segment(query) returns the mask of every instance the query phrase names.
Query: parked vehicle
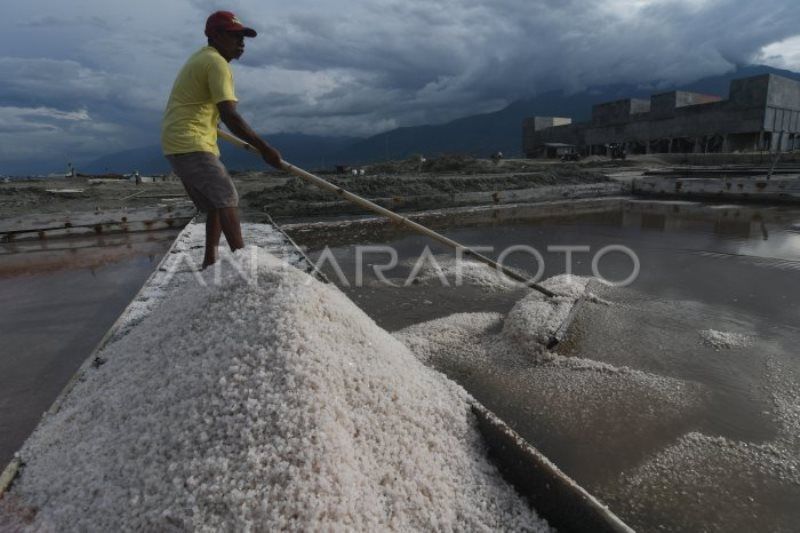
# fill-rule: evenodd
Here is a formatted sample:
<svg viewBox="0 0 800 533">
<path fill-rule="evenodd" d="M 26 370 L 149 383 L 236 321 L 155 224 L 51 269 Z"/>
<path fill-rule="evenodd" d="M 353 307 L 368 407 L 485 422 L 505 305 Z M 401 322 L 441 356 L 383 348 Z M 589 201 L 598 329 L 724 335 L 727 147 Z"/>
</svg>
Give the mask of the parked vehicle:
<svg viewBox="0 0 800 533">
<path fill-rule="evenodd" d="M 611 159 L 618 159 L 625 160 L 627 154 L 624 145 L 620 143 L 613 143 L 608 145 L 608 149 L 609 155 Z"/>
</svg>

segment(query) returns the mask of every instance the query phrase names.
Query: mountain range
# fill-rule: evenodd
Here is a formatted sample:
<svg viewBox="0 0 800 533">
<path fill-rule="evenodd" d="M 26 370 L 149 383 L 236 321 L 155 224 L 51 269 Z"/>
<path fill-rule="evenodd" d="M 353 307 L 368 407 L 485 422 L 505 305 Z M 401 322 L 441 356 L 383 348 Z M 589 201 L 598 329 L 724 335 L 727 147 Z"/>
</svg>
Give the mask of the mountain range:
<svg viewBox="0 0 800 533">
<path fill-rule="evenodd" d="M 581 92 L 550 91 L 527 99 L 516 101 L 495 112 L 467 116 L 443 124 L 402 127 L 366 138 L 309 135 L 293 133 L 268 134 L 264 137 L 282 152 L 284 159 L 302 167 L 313 169 L 329 168 L 338 164 L 353 165 L 388 159 L 403 159 L 415 154 L 430 156 L 445 153 L 458 153 L 486 157 L 498 150 L 509 156 L 521 156 L 521 126 L 524 118 L 535 115 L 571 117 L 575 121 L 584 121 L 589 119 L 593 105 L 623 98 L 646 98 L 655 93 L 678 89 L 727 97 L 730 82 L 734 79 L 772 73 L 800 81 L 800 73 L 764 66 L 745 66 L 727 74 L 705 78 L 683 86 L 655 83 L 650 86 L 625 84 L 618 84 L 591 88 Z M 81 171 L 93 173 L 114 172 L 130 172 L 136 169 L 144 173 L 163 173 L 169 170 L 157 144 L 136 149 L 106 155 L 85 166 Z M 264 164 L 254 155 L 221 143 L 222 158 L 231 170 L 262 169 Z"/>
</svg>

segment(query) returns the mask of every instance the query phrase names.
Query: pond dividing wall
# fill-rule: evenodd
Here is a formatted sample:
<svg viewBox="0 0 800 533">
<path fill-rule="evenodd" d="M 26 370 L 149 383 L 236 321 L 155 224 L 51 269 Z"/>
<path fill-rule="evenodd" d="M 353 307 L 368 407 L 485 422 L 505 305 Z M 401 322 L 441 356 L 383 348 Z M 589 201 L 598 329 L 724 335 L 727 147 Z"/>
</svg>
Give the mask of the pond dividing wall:
<svg viewBox="0 0 800 533">
<path fill-rule="evenodd" d="M 800 204 L 800 180 L 795 176 L 783 176 L 777 175 L 768 179 L 764 176 L 734 177 L 719 177 L 703 178 L 699 177 L 651 176 L 635 179 L 632 183 L 632 191 L 635 195 L 650 196 L 658 196 L 715 201 L 750 201 L 772 203 Z"/>
</svg>

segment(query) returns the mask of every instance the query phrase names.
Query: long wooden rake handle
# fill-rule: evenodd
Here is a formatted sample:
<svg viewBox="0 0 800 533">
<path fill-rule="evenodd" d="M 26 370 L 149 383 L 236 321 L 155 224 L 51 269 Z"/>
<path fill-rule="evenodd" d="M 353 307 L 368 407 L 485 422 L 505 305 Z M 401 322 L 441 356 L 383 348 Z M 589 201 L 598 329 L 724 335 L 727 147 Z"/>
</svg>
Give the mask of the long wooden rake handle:
<svg viewBox="0 0 800 533">
<path fill-rule="evenodd" d="M 548 297 L 555 297 L 555 293 L 542 286 L 530 281 L 523 276 L 468 247 L 463 245 L 411 220 L 333 184 L 313 174 L 282 160 L 281 165 L 283 169 L 323 189 L 334 193 L 359 206 L 388 218 L 400 225 L 404 226 L 444 244 L 494 268 L 508 277 L 538 291 Z M 224 140 L 238 147 L 257 154 L 258 150 L 246 142 L 222 130 L 218 130 L 218 136 Z"/>
</svg>

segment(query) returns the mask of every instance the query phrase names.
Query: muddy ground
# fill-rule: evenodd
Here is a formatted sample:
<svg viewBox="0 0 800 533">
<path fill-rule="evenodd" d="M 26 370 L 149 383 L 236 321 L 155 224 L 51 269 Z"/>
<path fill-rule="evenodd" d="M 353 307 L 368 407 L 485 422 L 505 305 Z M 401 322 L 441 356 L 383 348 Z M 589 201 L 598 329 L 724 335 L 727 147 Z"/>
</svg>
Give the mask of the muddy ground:
<svg viewBox="0 0 800 533">
<path fill-rule="evenodd" d="M 525 189 L 543 186 L 600 183 L 609 180 L 609 173 L 653 166 L 653 160 L 612 161 L 604 158 L 591 158 L 578 163 L 536 160 L 504 160 L 498 163 L 488 160 L 465 157 L 442 157 L 420 162 L 416 160 L 388 162 L 362 167 L 365 175 L 340 174 L 320 171 L 319 175 L 352 192 L 371 199 L 407 197 L 429 198 L 437 204 L 447 201 L 447 196 L 456 193 Z M 180 182 L 174 178 L 138 185 L 128 180 L 79 177 L 80 178 L 13 180 L 0 184 L 0 220 L 40 213 L 82 212 L 123 208 L 132 209 L 188 200 Z M 240 205 L 246 216 L 267 212 L 275 217 L 309 216 L 319 209 L 319 204 L 340 200 L 333 195 L 309 185 L 298 178 L 280 172 L 251 171 L 232 173 L 241 199 Z"/>
</svg>

